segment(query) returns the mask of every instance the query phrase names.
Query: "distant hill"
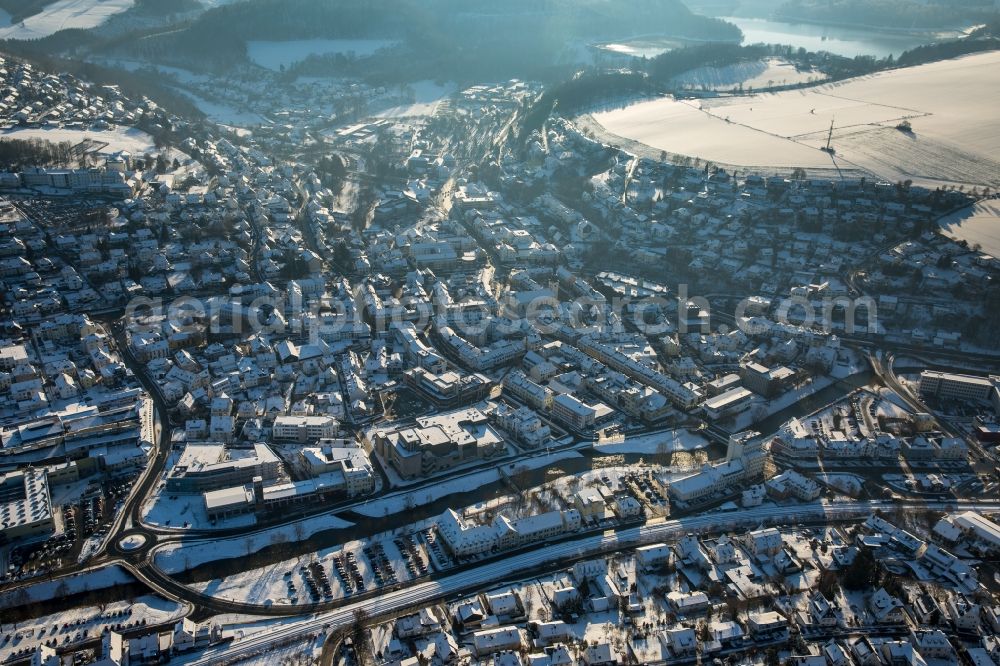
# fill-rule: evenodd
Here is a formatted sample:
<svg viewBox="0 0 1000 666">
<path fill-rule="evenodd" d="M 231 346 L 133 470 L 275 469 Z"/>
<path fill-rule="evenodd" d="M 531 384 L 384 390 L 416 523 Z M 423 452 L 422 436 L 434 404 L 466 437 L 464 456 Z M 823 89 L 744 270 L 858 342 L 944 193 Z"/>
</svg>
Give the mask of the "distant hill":
<svg viewBox="0 0 1000 666">
<path fill-rule="evenodd" d="M 246 62 L 246 42 L 252 40 L 329 39 L 389 39 L 401 43 L 396 52 L 378 56 L 384 61 L 393 60 L 394 67 L 384 67 L 387 74 L 394 69 L 421 67 L 442 77 L 462 79 L 540 75 L 561 61 L 559 56 L 580 43 L 645 34 L 657 34 L 715 41 L 740 41 L 739 28 L 720 20 L 694 14 L 679 0 L 502 0 L 320 0 L 249 0 L 208 10 L 186 26 L 119 46 L 140 56 L 190 67 L 223 69 Z"/>
<path fill-rule="evenodd" d="M 788 0 L 775 11 L 775 17 L 784 20 L 800 20 L 819 23 L 899 29 L 940 30 L 964 27 L 972 24 L 986 22 L 997 15 L 993 0 Z"/>
</svg>

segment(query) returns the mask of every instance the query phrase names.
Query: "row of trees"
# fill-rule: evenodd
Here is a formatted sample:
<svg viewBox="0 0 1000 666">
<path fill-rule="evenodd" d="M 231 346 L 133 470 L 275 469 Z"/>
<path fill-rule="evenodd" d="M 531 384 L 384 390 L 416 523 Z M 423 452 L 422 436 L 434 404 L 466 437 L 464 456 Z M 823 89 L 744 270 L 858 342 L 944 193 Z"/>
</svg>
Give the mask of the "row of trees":
<svg viewBox="0 0 1000 666">
<path fill-rule="evenodd" d="M 71 142 L 62 142 L 56 143 L 38 138 L 30 139 L 5 139 L 0 142 L 0 166 L 8 171 L 19 171 L 26 167 L 38 166 L 45 167 L 58 167 L 85 166 L 85 156 L 81 153 L 74 152 Z"/>
</svg>

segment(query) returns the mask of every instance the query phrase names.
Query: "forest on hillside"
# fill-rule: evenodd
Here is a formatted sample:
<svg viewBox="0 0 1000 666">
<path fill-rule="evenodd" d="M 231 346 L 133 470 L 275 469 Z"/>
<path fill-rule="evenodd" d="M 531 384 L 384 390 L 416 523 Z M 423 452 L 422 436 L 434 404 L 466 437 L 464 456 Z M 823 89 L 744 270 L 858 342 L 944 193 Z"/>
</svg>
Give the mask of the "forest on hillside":
<svg viewBox="0 0 1000 666">
<path fill-rule="evenodd" d="M 775 16 L 783 20 L 803 20 L 813 22 L 849 25 L 861 25 L 894 29 L 942 30 L 952 28 L 963 28 L 973 24 L 984 23 L 997 16 L 993 0 L 789 0 L 776 9 Z"/>
<path fill-rule="evenodd" d="M 399 46 L 365 63 L 374 78 L 404 77 L 412 70 L 435 73 L 435 77 L 465 80 L 537 76 L 546 77 L 574 44 L 652 33 L 704 40 L 738 42 L 742 36 L 738 28 L 721 20 L 693 14 L 680 0 L 635 0 L 626 4 L 612 0 L 510 0 L 500 3 L 489 0 L 373 0 L 361 4 L 353 0 L 252 0 L 213 8 L 180 29 L 117 45 L 116 50 L 159 62 L 220 71 L 246 62 L 246 43 L 251 40 L 328 39 L 387 39 L 399 42 Z"/>
</svg>

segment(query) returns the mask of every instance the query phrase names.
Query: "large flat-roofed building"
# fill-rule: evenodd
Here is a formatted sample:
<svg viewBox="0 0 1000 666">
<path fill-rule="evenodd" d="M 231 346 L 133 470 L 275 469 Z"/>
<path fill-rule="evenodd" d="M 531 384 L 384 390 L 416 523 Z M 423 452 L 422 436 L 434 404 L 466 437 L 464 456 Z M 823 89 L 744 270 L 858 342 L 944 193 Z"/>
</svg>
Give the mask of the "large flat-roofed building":
<svg viewBox="0 0 1000 666">
<path fill-rule="evenodd" d="M 983 377 L 942 372 L 930 370 L 926 370 L 921 373 L 919 387 L 919 392 L 922 397 L 937 397 L 949 399 L 989 401 L 995 385 L 991 379 Z"/>
<path fill-rule="evenodd" d="M 272 429 L 273 438 L 277 441 L 292 441 L 304 443 L 325 438 L 334 438 L 339 428 L 339 424 L 336 419 L 326 416 L 277 416 L 275 420 Z"/>
<path fill-rule="evenodd" d="M 952 523 L 966 534 L 968 538 L 982 550 L 993 553 L 1000 552 L 1000 525 L 985 517 L 972 511 L 967 511 L 956 516 L 952 519 Z"/>
<path fill-rule="evenodd" d="M 262 477 L 253 478 L 252 483 L 205 492 L 203 498 L 207 515 L 212 521 L 246 513 L 271 514 L 289 507 L 360 496 L 374 492 L 376 485 L 374 472 L 367 454 L 362 448 L 352 445 L 324 444 L 314 448 L 307 448 L 302 451 L 303 461 L 315 478 L 265 486 Z"/>
<path fill-rule="evenodd" d="M 169 471 L 166 483 L 167 490 L 174 492 L 200 493 L 205 491 L 226 488 L 249 483 L 257 476 L 265 480 L 277 479 L 281 469 L 281 462 L 277 455 L 265 444 L 255 444 L 253 450 L 229 449 L 217 443 L 187 445 L 176 464 Z"/>
<path fill-rule="evenodd" d="M 714 420 L 719 420 L 746 410 L 752 403 L 754 399 L 754 393 L 747 389 L 741 387 L 730 390 L 706 400 L 702 406 L 707 418 Z"/>
<path fill-rule="evenodd" d="M 54 526 L 47 473 L 44 469 L 27 468 L 0 476 L 0 538 L 11 540 L 29 537 L 47 536 L 53 532 Z"/>
<path fill-rule="evenodd" d="M 403 381 L 440 407 L 450 407 L 473 402 L 483 399 L 489 392 L 493 382 L 484 375 L 477 373 L 469 375 L 461 375 L 455 372 L 434 373 L 420 367 L 416 367 L 409 370 L 403 374 Z"/>
<path fill-rule="evenodd" d="M 488 422 L 488 416 L 478 409 L 470 408 L 417 419 L 417 425 L 393 430 L 375 429 L 369 433 L 373 449 L 404 478 L 418 478 L 471 461 L 490 457 L 506 451 L 504 439 Z"/>
<path fill-rule="evenodd" d="M 252 486 L 248 485 L 242 485 L 210 491 L 203 493 L 203 499 L 208 518 L 214 521 L 252 512 L 255 506 L 255 498 Z"/>
<path fill-rule="evenodd" d="M 752 362 L 741 368 L 740 376 L 743 386 L 760 395 L 767 397 L 773 396 L 795 376 L 795 372 L 784 366 L 769 368 L 758 363 Z"/>
</svg>

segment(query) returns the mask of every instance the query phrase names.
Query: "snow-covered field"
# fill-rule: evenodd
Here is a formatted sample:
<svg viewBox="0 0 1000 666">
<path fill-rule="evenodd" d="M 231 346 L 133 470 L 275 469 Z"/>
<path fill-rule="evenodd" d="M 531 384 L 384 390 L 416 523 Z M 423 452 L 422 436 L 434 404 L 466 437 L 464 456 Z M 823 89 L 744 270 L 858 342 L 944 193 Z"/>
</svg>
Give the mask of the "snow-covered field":
<svg viewBox="0 0 1000 666">
<path fill-rule="evenodd" d="M 674 84 L 697 90 L 730 90 L 742 83 L 743 89 L 793 85 L 826 79 L 825 75 L 819 72 L 798 71 L 794 65 L 777 58 L 770 58 L 761 60 L 741 63 L 720 67 L 700 67 L 689 71 L 671 80 Z"/>
<path fill-rule="evenodd" d="M 375 114 L 375 117 L 384 118 L 397 118 L 415 116 L 427 116 L 434 115 L 439 104 L 446 98 L 455 92 L 456 86 L 452 83 L 442 85 L 428 80 L 411 83 L 407 86 L 414 92 L 414 103 L 395 106 Z"/>
<path fill-rule="evenodd" d="M 593 114 L 594 119 L 611 134 L 671 153 L 692 156 L 721 164 L 755 167 L 786 167 L 862 169 L 892 182 L 909 179 L 921 184 L 1000 185 L 1000 163 L 994 157 L 1000 150 L 1000 123 L 996 123 L 996 109 L 1000 103 L 1000 50 L 911 68 L 899 69 L 802 90 L 695 100 L 656 99 Z M 833 144 L 837 154 L 833 157 L 822 151 L 831 122 L 835 125 Z M 903 118 L 911 121 L 914 133 L 903 133 L 894 128 Z"/>
<path fill-rule="evenodd" d="M 627 435 L 624 441 L 600 445 L 595 445 L 594 450 L 600 453 L 617 454 L 625 453 L 642 454 L 670 453 L 681 451 L 692 451 L 704 448 L 709 445 L 709 441 L 700 435 L 687 430 L 673 430 L 666 432 L 633 437 Z"/>
<path fill-rule="evenodd" d="M 749 127 L 729 122 L 709 111 L 704 101 L 663 99 L 639 102 L 621 109 L 593 114 L 594 119 L 606 130 L 614 135 L 639 142 L 655 149 L 725 164 L 751 166 L 788 168 L 797 166 L 819 168 L 827 168 L 832 165 L 829 156 L 806 145 Z"/>
<path fill-rule="evenodd" d="M 307 40 L 271 41 L 247 41 L 247 54 L 251 61 L 263 67 L 273 70 L 278 70 L 304 60 L 312 54 L 323 55 L 342 54 L 357 57 L 367 57 L 381 49 L 391 46 L 396 43 L 390 40 L 368 39 L 311 39 Z"/>
<path fill-rule="evenodd" d="M 597 49 L 603 50 L 612 53 L 632 56 L 638 58 L 653 58 L 681 46 L 681 42 L 667 38 L 648 37 L 650 38 L 638 38 L 625 41 L 604 43 L 595 45 Z"/>
<path fill-rule="evenodd" d="M 264 530 L 251 535 L 193 543 L 187 542 L 172 544 L 157 551 L 155 557 L 156 564 L 166 573 L 177 573 L 211 561 L 245 556 L 275 544 L 306 539 L 319 532 L 332 529 L 341 529 L 349 527 L 353 524 L 331 515 L 323 515 L 286 525 Z"/>
<path fill-rule="evenodd" d="M 19 139 L 23 140 L 35 138 L 46 140 L 54 143 L 65 142 L 76 144 L 86 139 L 109 144 L 99 152 L 106 153 L 111 153 L 124 150 L 139 155 L 146 153 L 158 153 L 159 151 L 155 146 L 153 139 L 150 135 L 135 128 L 117 127 L 107 130 L 82 130 L 59 128 L 20 128 L 0 133 L 0 140 L 9 139 Z"/>
<path fill-rule="evenodd" d="M 177 88 L 177 90 L 189 98 L 196 107 L 210 119 L 216 122 L 228 125 L 241 126 L 255 126 L 267 124 L 267 120 L 259 114 L 249 111 L 239 109 L 229 105 L 209 100 L 184 88 Z"/>
<path fill-rule="evenodd" d="M 130 9 L 134 4 L 134 0 L 59 0 L 36 14 L 15 25 L 6 25 L 0 29 L 0 39 L 16 39 L 27 40 L 43 38 L 62 30 L 73 28 L 80 29 L 89 29 L 99 26 L 112 16 Z"/>
<path fill-rule="evenodd" d="M 947 236 L 966 241 L 972 246 L 979 245 L 982 251 L 996 257 L 1000 257 L 1000 201 L 993 199 L 979 202 L 973 206 L 954 213 L 944 218 L 940 222 L 941 229 Z"/>
</svg>

